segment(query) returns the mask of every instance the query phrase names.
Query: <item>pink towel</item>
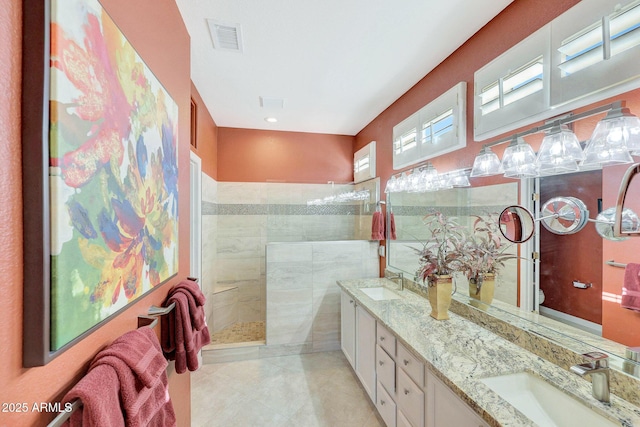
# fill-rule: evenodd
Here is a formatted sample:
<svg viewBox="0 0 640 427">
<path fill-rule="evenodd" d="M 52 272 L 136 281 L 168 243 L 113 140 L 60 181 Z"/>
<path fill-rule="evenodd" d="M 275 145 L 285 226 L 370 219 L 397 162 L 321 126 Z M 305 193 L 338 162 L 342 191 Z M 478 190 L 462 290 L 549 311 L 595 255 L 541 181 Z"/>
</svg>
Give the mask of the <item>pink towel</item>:
<svg viewBox="0 0 640 427">
<path fill-rule="evenodd" d="M 210 337 L 205 317 L 204 308 L 205 299 L 196 282 L 190 281 L 183 281 L 170 290 L 164 305 L 165 307 L 175 302 L 175 309 L 171 311 L 169 315 L 162 317 L 162 346 L 165 356 L 170 360 L 175 360 L 175 368 L 177 373 L 183 373 L 187 370 L 194 371 L 198 369 L 198 353 L 202 347 L 210 343 Z"/>
<path fill-rule="evenodd" d="M 640 311 L 640 264 L 630 263 L 626 267 L 622 291 L 621 306 L 624 308 L 636 311 Z"/>
<path fill-rule="evenodd" d="M 62 401 L 63 405 L 80 398 L 83 406 L 72 414 L 66 425 L 87 427 L 96 426 L 104 427 L 121 426 L 137 427 L 148 426 L 176 426 L 176 418 L 168 392 L 166 368 L 168 364 L 161 351 L 160 345 L 154 331 L 147 326 L 124 334 L 105 349 L 98 353 L 91 363 L 88 372 L 67 394 Z"/>
<path fill-rule="evenodd" d="M 393 212 L 391 212 L 390 215 L 390 239 L 392 240 L 396 240 L 397 236 L 396 231 L 396 227 L 395 220 Z"/>
<path fill-rule="evenodd" d="M 385 223 L 384 216 L 381 211 L 375 211 L 372 217 L 372 225 L 371 240 L 384 240 L 385 238 L 384 234 L 385 228 Z"/>
</svg>

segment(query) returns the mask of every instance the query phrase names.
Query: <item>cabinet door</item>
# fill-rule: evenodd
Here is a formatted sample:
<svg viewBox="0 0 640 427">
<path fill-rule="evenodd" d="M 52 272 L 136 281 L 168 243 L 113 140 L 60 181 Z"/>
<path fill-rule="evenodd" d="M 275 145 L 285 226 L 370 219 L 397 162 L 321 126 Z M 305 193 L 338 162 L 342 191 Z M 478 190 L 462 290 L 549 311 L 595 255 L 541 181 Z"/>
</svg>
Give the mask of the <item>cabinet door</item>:
<svg viewBox="0 0 640 427">
<path fill-rule="evenodd" d="M 356 331 L 355 320 L 355 302 L 352 297 L 342 290 L 341 297 L 341 348 L 346 358 L 354 369 L 355 371 L 355 335 Z"/>
<path fill-rule="evenodd" d="M 432 374 L 430 372 L 427 376 L 427 420 L 426 427 L 488 427 L 486 423 L 470 408 L 443 383 Z"/>
<path fill-rule="evenodd" d="M 376 334 L 376 323 L 374 318 L 364 309 L 358 305 L 356 307 L 356 348 L 355 352 L 356 358 L 356 372 L 363 386 L 373 402 L 376 402 L 376 383 L 375 360 Z"/>
</svg>

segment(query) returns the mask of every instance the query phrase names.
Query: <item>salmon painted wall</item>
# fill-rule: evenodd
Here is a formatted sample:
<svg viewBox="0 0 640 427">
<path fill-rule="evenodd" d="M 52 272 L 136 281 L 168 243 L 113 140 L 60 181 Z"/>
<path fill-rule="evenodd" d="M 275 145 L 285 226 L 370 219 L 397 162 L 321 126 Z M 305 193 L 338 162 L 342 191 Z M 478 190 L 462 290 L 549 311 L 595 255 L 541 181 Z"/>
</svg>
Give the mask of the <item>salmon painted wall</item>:
<svg viewBox="0 0 640 427">
<path fill-rule="evenodd" d="M 576 4 L 579 0 L 516 0 L 463 45 L 358 133 L 355 138 L 354 150 L 360 149 L 372 140 L 377 140 L 377 169 L 383 188 L 388 178 L 394 173 L 392 162 L 392 130 L 395 125 L 461 81 L 467 82 L 467 147 L 431 160 L 436 168 L 443 171 L 472 166 L 474 158 L 483 145 L 473 141 L 473 76 L 474 72 Z M 640 346 L 640 314 L 623 309 L 617 304 L 604 301 L 602 311 L 604 336 L 629 345 Z M 628 259 L 630 253 L 640 253 L 640 237 L 627 242 L 615 243 L 605 241 L 603 247 L 603 260 L 614 258 L 623 262 L 633 262 Z M 620 178 L 626 167 L 606 168 L 603 174 L 603 188 L 604 208 L 614 205 Z M 623 270 L 603 266 L 603 290 L 619 295 L 622 282 Z M 605 115 L 599 115 L 577 122 L 574 129 L 580 140 L 588 139 L 596 123 Z M 615 97 L 616 101 L 622 98 L 636 115 L 640 115 L 640 89 Z M 513 181 L 500 177 L 471 179 L 472 185 L 477 186 Z M 526 138 L 536 151 L 539 147 L 542 136 L 537 135 Z M 493 149 L 501 157 L 507 144 L 503 144 Z M 613 100 L 606 100 L 575 111 L 576 113 Z M 386 263 L 381 258 L 381 273 Z M 518 129 L 508 133 L 517 133 Z"/>
<path fill-rule="evenodd" d="M 377 172 L 382 184 L 382 191 L 387 180 L 394 173 L 392 159 L 392 138 L 394 126 L 448 90 L 461 81 L 467 82 L 467 147 L 430 160 L 440 172 L 472 166 L 474 158 L 483 145 L 473 141 L 473 78 L 474 72 L 546 24 L 578 2 L 578 0 L 516 0 L 474 35 L 464 44 L 384 111 L 356 135 L 354 150 L 358 150 L 373 140 L 377 141 L 376 150 Z M 512 181 L 500 177 L 472 178 L 472 186 L 487 185 Z M 494 148 L 494 152 L 501 156 L 507 145 L 503 144 Z M 381 258 L 381 275 L 385 267 L 385 260 Z"/>
<path fill-rule="evenodd" d="M 0 90 L 4 95 L 0 108 L 0 160 L 4 166 L 0 181 L 0 190 L 6 202 L 0 204 L 0 216 L 4 219 L 0 224 L 0 294 L 3 298 L 3 309 L 0 316 L 0 403 L 27 403 L 30 408 L 33 403 L 58 401 L 82 376 L 93 356 L 103 347 L 122 334 L 136 327 L 137 315 L 145 313 L 149 306 L 160 304 L 171 286 L 189 274 L 189 146 L 190 58 L 189 37 L 174 0 L 102 0 L 103 5 L 147 64 L 179 105 L 179 136 L 180 240 L 179 275 L 141 299 L 86 338 L 43 367 L 22 369 L 22 309 L 23 305 L 22 220 L 22 206 L 21 181 L 21 119 L 20 115 L 21 95 L 21 60 L 22 2 L 18 0 L 0 0 L 0 54 L 5 60 L 0 63 Z M 169 367 L 171 396 L 176 410 L 180 426 L 190 426 L 190 378 L 188 374 L 178 375 Z M 0 426 L 45 426 L 56 414 L 51 413 L 0 413 Z"/>
<path fill-rule="evenodd" d="M 196 135 L 197 143 L 197 148 L 191 147 L 191 150 L 201 158 L 202 162 L 202 172 L 215 180 L 218 179 L 217 165 L 218 147 L 218 128 L 215 122 L 211 116 L 195 85 L 191 82 L 191 96 L 197 107 Z"/>
<path fill-rule="evenodd" d="M 218 180 L 233 182 L 263 182 L 270 181 L 296 183 L 325 183 L 332 181 L 339 183 L 347 183 L 353 181 L 353 147 L 354 137 L 341 135 L 244 129 L 219 127 L 218 132 Z"/>
</svg>

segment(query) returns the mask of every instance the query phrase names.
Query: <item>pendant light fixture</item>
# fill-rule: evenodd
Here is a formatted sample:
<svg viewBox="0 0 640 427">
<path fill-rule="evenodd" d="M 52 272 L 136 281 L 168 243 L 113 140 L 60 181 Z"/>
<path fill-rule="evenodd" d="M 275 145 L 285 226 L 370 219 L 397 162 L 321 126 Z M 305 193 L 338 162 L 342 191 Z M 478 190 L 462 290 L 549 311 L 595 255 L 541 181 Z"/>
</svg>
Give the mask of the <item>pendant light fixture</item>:
<svg viewBox="0 0 640 427">
<path fill-rule="evenodd" d="M 473 165 L 470 177 L 483 177 L 501 174 L 504 173 L 500 160 L 496 154 L 491 149 L 488 145 L 485 145 L 475 159 Z"/>
<path fill-rule="evenodd" d="M 585 158 L 581 165 L 587 166 L 632 163 L 633 161 L 629 151 L 635 154 L 640 154 L 640 120 L 630 112 L 628 108 L 620 106 L 609 111 L 606 117 L 597 124 L 592 136 L 584 150 Z"/>
<path fill-rule="evenodd" d="M 540 174 L 552 174 L 579 171 L 578 162 L 584 160 L 584 154 L 576 135 L 565 126 L 558 124 L 550 129 L 542 142 L 536 158 L 536 165 Z"/>
<path fill-rule="evenodd" d="M 531 146 L 525 142 L 522 137 L 515 137 L 505 151 L 502 162 L 502 167 L 504 171 L 504 176 L 514 178 L 529 178 L 536 177 L 538 173 L 535 160 L 536 160 L 536 156 Z"/>
</svg>

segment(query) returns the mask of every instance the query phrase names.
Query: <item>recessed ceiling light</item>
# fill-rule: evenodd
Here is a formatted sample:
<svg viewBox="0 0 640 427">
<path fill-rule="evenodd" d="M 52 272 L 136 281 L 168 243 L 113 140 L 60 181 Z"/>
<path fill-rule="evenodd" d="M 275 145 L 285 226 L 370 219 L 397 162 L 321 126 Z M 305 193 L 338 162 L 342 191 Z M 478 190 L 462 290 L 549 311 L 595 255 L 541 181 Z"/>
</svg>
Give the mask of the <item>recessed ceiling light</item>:
<svg viewBox="0 0 640 427">
<path fill-rule="evenodd" d="M 264 120 L 267 122 L 272 123 L 276 123 L 278 121 L 277 118 L 273 117 L 266 117 Z"/>
</svg>

